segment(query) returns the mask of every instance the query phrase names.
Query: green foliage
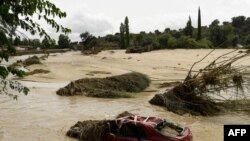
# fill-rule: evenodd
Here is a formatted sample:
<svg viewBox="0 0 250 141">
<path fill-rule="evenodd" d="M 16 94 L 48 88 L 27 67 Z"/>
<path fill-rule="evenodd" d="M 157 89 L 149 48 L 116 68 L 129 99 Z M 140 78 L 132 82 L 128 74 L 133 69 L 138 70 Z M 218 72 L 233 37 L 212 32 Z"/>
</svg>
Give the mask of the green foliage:
<svg viewBox="0 0 250 141">
<path fill-rule="evenodd" d="M 42 19 L 46 21 L 48 25 L 49 25 L 53 28 L 55 28 L 57 32 L 60 30 L 66 33 L 70 32 L 70 30 L 58 24 L 54 19 L 56 17 L 62 18 L 66 17 L 66 13 L 61 11 L 61 10 L 48 0 L 1 0 L 0 7 L 1 26 L 1 28 L 4 23 L 13 27 L 17 27 L 19 26 L 23 29 L 30 32 L 31 34 L 35 34 L 37 33 L 42 36 L 44 35 L 48 38 L 50 38 L 49 36 L 43 28 L 37 23 L 33 21 L 32 17 L 34 17 L 34 15 L 37 15 L 38 19 Z M 20 18 L 18 17 L 22 16 L 25 18 Z"/>
<path fill-rule="evenodd" d="M 126 48 L 130 46 L 130 38 L 129 25 L 129 20 L 127 16 L 125 19 L 124 26 L 125 24 L 125 38 L 126 36 L 125 41 L 125 46 Z"/>
<path fill-rule="evenodd" d="M 17 100 L 18 96 L 18 95 L 10 93 L 9 94 L 9 90 L 7 89 L 11 88 L 11 89 L 20 93 L 22 93 L 26 95 L 28 94 L 29 90 L 27 87 L 22 86 L 22 84 L 16 81 L 12 81 L 4 79 L 1 79 L 0 82 L 1 92 L 0 90 L 1 94 L 9 95 L 7 96 L 9 96 L 16 100 Z"/>
<path fill-rule="evenodd" d="M 9 42 L 5 34 L 1 29 L 0 32 L 0 46 L 8 45 L 9 43 Z"/>
<path fill-rule="evenodd" d="M 31 45 L 35 48 L 43 46 L 42 45 L 39 39 L 33 39 L 32 41 L 31 39 Z"/>
<path fill-rule="evenodd" d="M 211 41 L 207 39 L 204 38 L 202 39 L 198 41 L 197 40 L 199 47 L 200 48 L 213 48 L 213 45 Z"/>
<path fill-rule="evenodd" d="M 42 41 L 42 47 L 43 49 L 50 48 L 50 41 L 46 38 L 45 37 Z"/>
<path fill-rule="evenodd" d="M 182 36 L 182 37 L 178 39 L 177 46 L 179 48 L 200 48 L 199 44 L 197 43 L 195 39 L 191 38 L 188 36 Z"/>
<path fill-rule="evenodd" d="M 216 19 L 213 21 L 212 22 L 210 25 L 210 27 L 215 26 L 219 26 L 220 22 L 218 19 Z"/>
<path fill-rule="evenodd" d="M 58 47 L 61 48 L 69 48 L 70 46 L 70 42 L 71 42 L 68 36 L 61 34 L 60 34 L 58 42 Z"/>
<path fill-rule="evenodd" d="M 82 45 L 84 45 L 84 49 L 88 49 L 94 47 L 96 44 L 97 46 L 97 38 L 88 32 L 86 32 L 81 34 L 80 33 L 80 37 L 82 40 Z"/>
<path fill-rule="evenodd" d="M 9 74 L 9 72 L 7 68 L 3 66 L 0 66 L 0 73 L 1 79 L 5 79 Z"/>
<path fill-rule="evenodd" d="M 172 45 L 173 44 L 172 46 L 175 45 L 175 48 L 190 48 L 194 49 L 201 48 L 210 48 L 212 47 L 212 43 L 208 40 L 204 39 L 197 41 L 195 39 L 191 38 L 188 36 L 182 36 L 181 38 L 177 39 L 177 41 L 175 44 L 173 41 Z"/>
<path fill-rule="evenodd" d="M 177 39 L 171 36 L 168 41 L 168 48 L 171 49 L 177 48 L 178 42 L 177 44 Z"/>
<path fill-rule="evenodd" d="M 176 31 L 178 30 L 171 30 L 170 32 L 171 36 L 175 37 L 176 38 L 180 38 L 182 35 L 182 30 Z"/>
<path fill-rule="evenodd" d="M 193 28 L 191 18 L 190 16 L 189 19 L 184 30 L 184 34 L 187 36 L 193 37 L 192 36 L 193 32 Z"/>
<path fill-rule="evenodd" d="M 29 45 L 30 44 L 28 39 L 24 38 L 22 41 L 21 45 Z"/>
<path fill-rule="evenodd" d="M 151 46 L 156 42 L 157 42 L 155 37 L 153 36 L 147 35 L 143 33 L 141 33 L 135 37 L 134 41 L 134 45 L 137 46 L 146 47 L 147 46 Z"/>
<path fill-rule="evenodd" d="M 106 42 L 118 44 L 120 43 L 120 37 L 118 35 L 114 35 L 108 34 L 110 35 L 107 35 L 104 37 L 103 38 Z"/>
<path fill-rule="evenodd" d="M 250 45 L 250 36 L 249 34 L 246 38 L 245 43 L 246 45 Z"/>
<path fill-rule="evenodd" d="M 125 49 L 126 47 L 126 43 L 125 36 L 126 28 L 123 23 L 121 23 L 120 28 L 120 45 L 122 49 Z"/>
<path fill-rule="evenodd" d="M 221 24 L 219 20 L 215 20 L 208 26 L 201 26 L 201 12 L 199 7 L 198 14 L 198 27 L 193 29 L 191 19 L 190 17 L 185 28 L 179 30 L 167 28 L 162 32 L 157 29 L 153 32 L 146 33 L 144 30 L 139 33 L 129 34 L 129 40 L 130 46 L 128 49 L 126 45 L 127 43 L 127 37 L 126 30 L 129 28 L 126 28 L 126 22 L 128 26 L 128 18 L 125 19 L 125 24 L 121 23 L 120 29 L 120 33 L 117 33 L 113 35 L 108 35 L 97 39 L 98 45 L 105 48 L 109 48 L 109 46 L 113 48 L 117 47 L 118 44 L 123 49 L 127 48 L 127 53 L 132 52 L 132 53 L 149 51 L 157 49 L 162 49 L 185 48 L 214 48 L 212 47 L 222 48 L 231 47 L 229 48 L 235 47 L 239 44 L 244 46 L 250 44 L 250 17 L 246 18 L 241 16 L 232 18 L 232 22 L 230 21 L 226 21 Z"/>
<path fill-rule="evenodd" d="M 246 17 L 244 16 L 240 16 L 236 17 L 233 17 L 232 20 L 232 25 L 235 27 L 241 27 L 245 25 L 245 23 Z"/>
<path fill-rule="evenodd" d="M 161 48 L 167 48 L 168 47 L 168 43 L 169 41 L 170 35 L 166 34 L 161 35 L 158 39 L 158 43 L 159 42 Z"/>
<path fill-rule="evenodd" d="M 201 13 L 200 8 L 199 6 L 198 15 L 198 26 L 197 30 L 198 28 L 197 36 L 197 40 L 201 40 L 202 36 L 201 38 Z"/>
<path fill-rule="evenodd" d="M 19 77 L 23 77 L 25 74 L 25 72 L 21 70 L 15 68 L 15 67 L 10 66 L 6 68 L 9 70 L 7 71 L 12 72 L 10 73 Z"/>
<path fill-rule="evenodd" d="M 8 61 L 9 54 L 14 53 L 15 49 L 12 47 L 13 41 L 13 36 L 15 36 L 14 44 L 19 46 L 20 42 L 19 38 L 16 34 L 16 29 L 19 27 L 29 32 L 33 35 L 38 34 L 41 36 L 45 36 L 46 41 L 43 42 L 46 43 L 46 47 L 50 47 L 55 46 L 55 41 L 51 39 L 44 29 L 38 23 L 34 22 L 32 18 L 37 16 L 39 20 L 43 20 L 58 32 L 60 30 L 65 33 L 69 33 L 70 30 L 58 24 L 54 19 L 57 17 L 62 18 L 66 17 L 66 13 L 57 8 L 54 4 L 47 0 L 1 0 L 0 3 L 0 48 L 1 46 L 0 55 L 1 61 L 3 60 Z M 6 80 L 7 76 L 11 73 L 19 77 L 23 76 L 24 72 L 12 67 L 7 67 L 0 63 L 0 75 L 1 79 L 0 90 L 0 94 L 5 94 L 17 99 L 17 95 L 10 94 L 8 91 L 8 87 L 21 93 L 27 94 L 29 90 L 28 88 L 24 87 L 19 83 L 15 81 Z M 29 45 L 30 41 L 25 39 L 22 44 Z M 37 39 L 33 44 L 38 44 Z"/>
<path fill-rule="evenodd" d="M 56 41 L 52 39 L 49 39 L 45 37 L 42 41 L 42 47 L 41 45 L 42 49 L 50 49 L 55 48 L 56 44 Z"/>
<path fill-rule="evenodd" d="M 14 45 L 16 46 L 21 44 L 21 41 L 19 37 L 16 37 L 14 40 Z"/>
<path fill-rule="evenodd" d="M 238 43 L 234 43 L 237 41 L 235 39 L 234 42 L 233 42 L 229 41 L 232 40 L 233 36 L 233 28 L 231 24 L 226 24 L 222 26 L 219 25 L 219 21 L 217 20 L 215 20 L 211 23 L 210 28 L 210 39 L 214 46 L 217 47 L 224 47 L 231 46 L 235 46 L 237 45 L 234 45 Z"/>
<path fill-rule="evenodd" d="M 155 30 L 154 32 L 156 36 L 162 35 L 161 34 L 161 32 L 159 30 Z"/>
<path fill-rule="evenodd" d="M 123 49 L 128 48 L 130 45 L 130 36 L 129 25 L 129 21 L 128 17 L 126 17 L 124 23 L 121 23 L 120 28 L 120 47 Z"/>
<path fill-rule="evenodd" d="M 213 23 L 211 24 L 212 26 L 210 28 L 210 39 L 214 46 L 216 47 L 220 46 L 220 48 L 227 39 L 226 36 L 223 31 L 223 29 L 217 24 Z"/>
<path fill-rule="evenodd" d="M 120 47 L 120 39 L 119 35 L 106 35 L 108 36 L 100 37 L 97 39 L 97 43 L 98 47 L 108 49 L 119 49 Z"/>
<path fill-rule="evenodd" d="M 231 43 L 233 47 L 236 47 L 239 42 L 239 36 L 238 35 L 234 35 L 231 40 L 231 41 L 230 45 Z"/>
</svg>

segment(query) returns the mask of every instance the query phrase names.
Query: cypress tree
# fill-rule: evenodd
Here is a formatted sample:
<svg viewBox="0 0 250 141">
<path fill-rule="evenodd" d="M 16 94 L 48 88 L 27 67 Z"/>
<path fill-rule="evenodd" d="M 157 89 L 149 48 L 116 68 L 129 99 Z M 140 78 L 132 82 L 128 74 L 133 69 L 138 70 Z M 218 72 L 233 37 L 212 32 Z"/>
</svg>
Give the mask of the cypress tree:
<svg viewBox="0 0 250 141">
<path fill-rule="evenodd" d="M 129 26 L 129 20 L 127 16 L 126 15 L 125 22 L 125 37 L 126 35 L 125 46 L 126 48 L 129 47 L 130 43 L 130 39 Z"/>
<path fill-rule="evenodd" d="M 125 27 L 123 23 L 121 23 L 120 28 L 120 45 L 123 50 L 126 46 L 125 43 L 126 45 L 125 40 Z"/>
<path fill-rule="evenodd" d="M 189 15 L 189 19 L 186 26 L 184 30 L 185 35 L 188 36 L 192 37 L 193 30 L 191 18 Z"/>
<path fill-rule="evenodd" d="M 198 30 L 197 34 L 198 32 L 197 39 L 197 40 L 201 40 L 201 13 L 200 8 L 199 6 L 198 13 Z"/>
</svg>

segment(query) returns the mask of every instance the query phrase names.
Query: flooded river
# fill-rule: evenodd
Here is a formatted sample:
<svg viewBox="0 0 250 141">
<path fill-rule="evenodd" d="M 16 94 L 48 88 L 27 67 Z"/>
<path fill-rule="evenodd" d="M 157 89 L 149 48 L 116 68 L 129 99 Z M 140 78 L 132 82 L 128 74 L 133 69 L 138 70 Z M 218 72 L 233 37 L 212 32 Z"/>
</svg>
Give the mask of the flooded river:
<svg viewBox="0 0 250 141">
<path fill-rule="evenodd" d="M 65 136 L 66 131 L 75 123 L 78 121 L 90 119 L 109 119 L 124 111 L 128 111 L 137 114 L 148 116 L 156 116 L 164 118 L 190 128 L 194 137 L 194 141 L 223 141 L 223 124 L 250 124 L 250 116 L 240 113 L 228 113 L 223 115 L 212 117 L 196 117 L 188 115 L 180 116 L 167 111 L 163 108 L 150 105 L 148 102 L 154 95 L 158 91 L 157 86 L 162 82 L 179 80 L 184 79 L 186 73 L 185 69 L 188 69 L 193 62 L 201 57 L 209 51 L 205 50 L 173 50 L 159 51 L 142 54 L 128 55 L 119 50 L 114 53 L 106 51 L 94 56 L 83 56 L 79 53 L 71 52 L 54 56 L 50 56 L 43 64 L 31 66 L 28 69 L 32 70 L 38 68 L 46 69 L 52 71 L 48 74 L 38 74 L 27 77 L 21 81 L 24 85 L 29 87 L 31 91 L 27 96 L 21 95 L 17 101 L 15 101 L 6 96 L 0 95 L 0 141 L 75 141 Z M 79 96 L 71 97 L 63 97 L 56 95 L 56 91 L 60 88 L 66 85 L 71 81 L 81 78 L 88 77 L 103 77 L 125 73 L 131 71 L 136 71 L 147 74 L 151 78 L 152 82 L 151 86 L 144 92 L 137 94 L 135 98 L 125 99 L 106 99 L 83 97 Z M 105 74 L 87 75 L 92 71 L 102 71 L 109 72 L 112 74 Z M 224 50 L 219 50 L 218 55 L 226 51 Z M 17 57 L 12 59 L 21 59 Z"/>
</svg>

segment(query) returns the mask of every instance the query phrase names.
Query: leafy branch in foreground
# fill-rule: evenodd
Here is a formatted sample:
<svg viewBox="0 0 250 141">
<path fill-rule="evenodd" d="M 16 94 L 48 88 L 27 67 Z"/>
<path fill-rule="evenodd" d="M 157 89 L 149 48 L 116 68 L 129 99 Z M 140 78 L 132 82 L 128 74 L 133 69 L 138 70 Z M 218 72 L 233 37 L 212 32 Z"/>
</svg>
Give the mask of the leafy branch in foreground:
<svg viewBox="0 0 250 141">
<path fill-rule="evenodd" d="M 14 94 L 14 92 L 11 92 L 13 91 L 17 91 L 19 93 L 24 93 L 26 95 L 28 94 L 29 90 L 27 87 L 25 87 L 20 83 L 16 81 L 6 80 L 2 80 L 4 79 L 0 80 L 0 94 L 4 94 L 9 96 L 10 97 L 11 97 L 16 100 L 17 100 L 18 96 L 17 94 Z M 11 88 L 11 91 L 8 89 Z"/>
<path fill-rule="evenodd" d="M 19 27 L 19 26 L 23 29 L 30 32 L 33 35 L 37 33 L 41 36 L 45 35 L 47 38 L 51 38 L 50 37 L 42 27 L 32 19 L 36 15 L 39 21 L 42 19 L 46 21 L 46 23 L 56 30 L 56 32 L 59 32 L 60 30 L 65 33 L 69 33 L 70 31 L 71 30 L 60 25 L 54 20 L 55 17 L 64 18 L 66 17 L 66 12 L 63 12 L 57 7 L 52 3 L 47 0 L 1 0 L 0 5 L 0 25 L 4 30 L 5 28 L 3 23 L 5 23 L 14 27 Z"/>
<path fill-rule="evenodd" d="M 1 0 L 0 3 L 0 82 L 0 94 L 5 94 L 17 99 L 17 95 L 11 94 L 11 90 L 17 91 L 21 93 L 27 94 L 29 90 L 28 88 L 23 86 L 18 82 L 10 80 L 6 80 L 10 73 L 19 77 L 22 77 L 24 74 L 24 72 L 13 67 L 9 67 L 3 64 L 2 61 L 8 62 L 9 55 L 15 53 L 15 50 L 12 45 L 13 43 L 13 36 L 18 37 L 17 32 L 18 27 L 25 30 L 33 35 L 38 34 L 41 36 L 45 36 L 45 39 L 52 40 L 42 26 L 33 20 L 33 17 L 37 17 L 38 20 L 43 20 L 54 29 L 58 32 L 61 31 L 66 34 L 70 32 L 70 29 L 66 28 L 59 24 L 53 19 L 57 17 L 62 18 L 66 18 L 66 12 L 62 11 L 52 3 L 47 0 Z"/>
</svg>

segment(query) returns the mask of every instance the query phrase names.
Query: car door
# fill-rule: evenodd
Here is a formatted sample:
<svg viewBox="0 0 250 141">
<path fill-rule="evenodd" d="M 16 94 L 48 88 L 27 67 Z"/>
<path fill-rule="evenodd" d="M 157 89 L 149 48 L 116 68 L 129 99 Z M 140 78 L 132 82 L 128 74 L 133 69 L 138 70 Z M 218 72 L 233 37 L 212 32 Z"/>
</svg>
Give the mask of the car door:
<svg viewBox="0 0 250 141">
<path fill-rule="evenodd" d="M 128 124 L 123 124 L 121 128 L 119 130 L 116 137 L 116 141 L 150 141 L 146 139 L 146 135 L 144 131 L 144 130 L 141 129 L 134 124 L 130 123 L 126 123 Z"/>
<path fill-rule="evenodd" d="M 101 141 L 116 141 L 116 136 L 114 134 L 108 133 L 104 135 Z"/>
</svg>

